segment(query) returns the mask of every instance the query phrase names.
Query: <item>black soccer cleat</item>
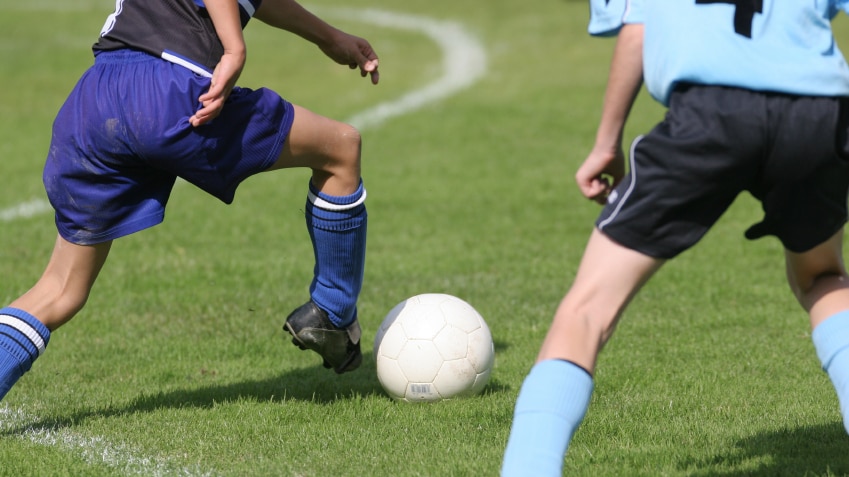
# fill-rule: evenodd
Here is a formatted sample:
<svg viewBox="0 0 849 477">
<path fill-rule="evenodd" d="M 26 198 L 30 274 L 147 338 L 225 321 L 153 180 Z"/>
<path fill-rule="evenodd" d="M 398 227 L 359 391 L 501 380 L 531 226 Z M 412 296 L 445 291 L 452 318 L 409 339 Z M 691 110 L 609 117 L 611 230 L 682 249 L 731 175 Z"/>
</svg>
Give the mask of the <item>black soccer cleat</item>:
<svg viewBox="0 0 849 477">
<path fill-rule="evenodd" d="M 292 343 L 303 350 L 313 350 L 323 357 L 323 367 L 334 370 L 338 374 L 355 370 L 359 367 L 362 361 L 362 355 L 360 347 L 361 330 L 357 320 L 346 328 L 339 328 L 331 322 L 326 312 L 319 308 L 314 302 L 310 301 L 295 309 L 287 318 L 284 329 L 293 336 Z"/>
</svg>

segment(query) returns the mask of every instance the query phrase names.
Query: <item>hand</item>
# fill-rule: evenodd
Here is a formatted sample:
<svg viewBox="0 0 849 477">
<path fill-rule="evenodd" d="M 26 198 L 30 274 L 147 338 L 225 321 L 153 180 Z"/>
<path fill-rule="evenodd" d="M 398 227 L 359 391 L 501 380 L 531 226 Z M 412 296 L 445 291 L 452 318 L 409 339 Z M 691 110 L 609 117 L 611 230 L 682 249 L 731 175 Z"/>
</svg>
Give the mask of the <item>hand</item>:
<svg viewBox="0 0 849 477">
<path fill-rule="evenodd" d="M 612 150 L 594 148 L 585 160 L 577 172 L 575 178 L 578 185 L 583 195 L 589 199 L 603 205 L 612 191 L 621 181 L 625 174 L 625 167 L 624 154 L 621 148 L 617 147 Z"/>
<path fill-rule="evenodd" d="M 359 68 L 362 77 L 369 75 L 373 84 L 377 85 L 379 80 L 378 63 L 378 58 L 368 41 L 362 38 L 337 30 L 333 38 L 333 41 L 326 45 L 319 45 L 320 49 L 330 58 L 340 64 L 347 65 L 352 69 Z"/>
<path fill-rule="evenodd" d="M 238 53 L 225 52 L 215 69 L 213 73 L 209 90 L 198 98 L 201 108 L 189 120 L 192 125 L 196 127 L 203 125 L 220 115 L 226 101 L 233 89 L 240 75 L 245 63 L 245 52 Z"/>
</svg>

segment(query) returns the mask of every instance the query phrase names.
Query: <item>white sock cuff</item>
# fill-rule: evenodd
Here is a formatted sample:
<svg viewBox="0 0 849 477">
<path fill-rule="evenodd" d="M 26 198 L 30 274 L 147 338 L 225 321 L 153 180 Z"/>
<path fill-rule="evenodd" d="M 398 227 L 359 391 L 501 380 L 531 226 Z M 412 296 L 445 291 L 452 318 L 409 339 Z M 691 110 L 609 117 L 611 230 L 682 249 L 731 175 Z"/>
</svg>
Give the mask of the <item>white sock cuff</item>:
<svg viewBox="0 0 849 477">
<path fill-rule="evenodd" d="M 26 321 L 18 317 L 5 314 L 0 314 L 0 325 L 5 325 L 10 327 L 22 334 L 28 339 L 37 350 L 39 356 L 44 353 L 47 343 L 38 331 Z"/>
</svg>

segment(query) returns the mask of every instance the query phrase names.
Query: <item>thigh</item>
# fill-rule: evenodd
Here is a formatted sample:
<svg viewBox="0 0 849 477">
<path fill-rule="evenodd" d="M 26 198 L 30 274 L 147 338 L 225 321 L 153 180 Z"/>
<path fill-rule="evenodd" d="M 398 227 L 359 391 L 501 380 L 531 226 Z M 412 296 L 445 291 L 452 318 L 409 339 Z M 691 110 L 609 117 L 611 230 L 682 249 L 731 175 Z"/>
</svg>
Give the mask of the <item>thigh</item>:
<svg viewBox="0 0 849 477">
<path fill-rule="evenodd" d="M 361 164 L 360 160 L 361 140 L 359 132 L 352 126 L 320 115 L 301 107 L 293 105 L 295 118 L 287 140 L 277 160 L 268 170 L 298 167 L 312 168 L 312 184 L 324 193 L 338 196 L 351 194 L 359 187 L 361 179 Z"/>
<path fill-rule="evenodd" d="M 348 150 L 353 143 L 358 149 L 360 140 L 358 131 L 352 126 L 321 115 L 294 104 L 294 118 L 288 139 L 277 160 L 269 170 L 298 167 L 306 167 L 314 169 L 323 169 L 338 156 L 345 154 L 339 151 L 340 147 Z"/>
</svg>

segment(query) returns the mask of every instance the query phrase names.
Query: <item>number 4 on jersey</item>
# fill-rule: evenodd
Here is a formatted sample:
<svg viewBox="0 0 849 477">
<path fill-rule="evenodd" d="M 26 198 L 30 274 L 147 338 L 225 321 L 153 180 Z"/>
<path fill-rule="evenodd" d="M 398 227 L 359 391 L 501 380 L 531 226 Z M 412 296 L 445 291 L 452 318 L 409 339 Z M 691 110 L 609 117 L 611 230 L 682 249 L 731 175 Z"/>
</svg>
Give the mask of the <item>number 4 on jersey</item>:
<svg viewBox="0 0 849 477">
<path fill-rule="evenodd" d="M 752 29 L 752 24 L 755 13 L 762 13 L 763 9 L 763 0 L 696 0 L 696 4 L 708 4 L 725 3 L 735 5 L 736 7 L 734 19 L 734 27 L 736 33 L 751 39 Z"/>
</svg>

